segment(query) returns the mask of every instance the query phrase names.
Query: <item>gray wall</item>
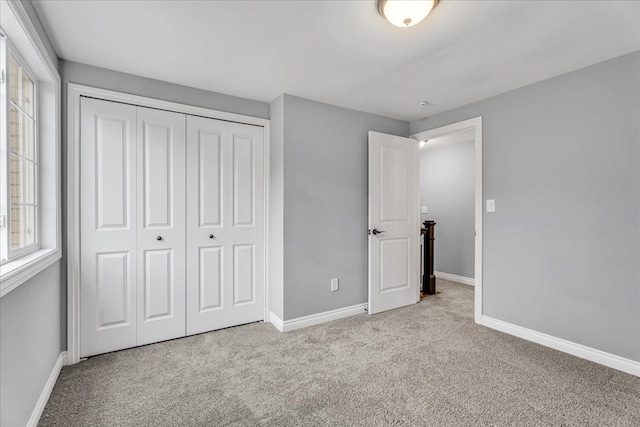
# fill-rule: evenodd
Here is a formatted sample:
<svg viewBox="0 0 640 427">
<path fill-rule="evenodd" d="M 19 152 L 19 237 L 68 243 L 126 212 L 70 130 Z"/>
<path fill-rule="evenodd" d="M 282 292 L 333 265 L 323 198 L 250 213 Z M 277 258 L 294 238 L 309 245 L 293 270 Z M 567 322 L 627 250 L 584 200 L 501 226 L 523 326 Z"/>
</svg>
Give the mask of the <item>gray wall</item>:
<svg viewBox="0 0 640 427">
<path fill-rule="evenodd" d="M 24 426 L 30 417 L 63 346 L 60 331 L 60 309 L 61 305 L 60 288 L 60 263 L 56 263 L 0 299 L 0 426 Z"/>
<path fill-rule="evenodd" d="M 484 297 L 483 302 L 485 315 L 640 362 L 640 51 L 503 94 L 410 124 L 412 134 L 478 116 L 483 116 L 483 189 L 485 199 L 496 199 L 496 213 L 484 213 Z"/>
<path fill-rule="evenodd" d="M 66 346 L 66 340 L 61 336 L 67 325 L 62 323 L 63 314 L 62 293 L 61 262 L 57 262 L 45 270 L 0 299 L 0 426 L 18 426 L 26 424 L 61 352 Z M 58 59 L 32 4 L 28 1 L 22 3 L 30 19 L 55 65 L 58 66 Z"/>
<path fill-rule="evenodd" d="M 290 319 L 367 302 L 368 262 L 368 200 L 368 151 L 367 132 L 371 130 L 403 136 L 408 136 L 409 123 L 320 103 L 288 95 L 284 95 L 284 304 L 284 320 Z M 331 278 L 340 278 L 340 291 L 330 292 Z"/>
<path fill-rule="evenodd" d="M 281 95 L 270 104 L 270 113 L 271 119 L 270 128 L 271 132 L 270 139 L 270 192 L 269 196 L 270 216 L 270 254 L 270 312 L 276 315 L 280 320 L 284 319 L 284 298 L 283 294 L 284 256 L 283 252 L 284 244 L 284 99 L 285 95 Z"/>
<path fill-rule="evenodd" d="M 153 98 L 205 108 L 263 118 L 269 118 L 269 103 L 231 96 L 147 78 L 60 59 L 60 67 L 66 89 L 66 83 L 74 83 Z"/>
<path fill-rule="evenodd" d="M 438 271 L 473 278 L 474 274 L 475 215 L 474 211 L 475 153 L 475 144 L 473 140 L 422 149 L 420 163 L 421 185 L 421 206 L 428 206 L 428 214 L 421 214 L 421 220 L 436 220 L 435 237 L 434 269 Z"/>
</svg>

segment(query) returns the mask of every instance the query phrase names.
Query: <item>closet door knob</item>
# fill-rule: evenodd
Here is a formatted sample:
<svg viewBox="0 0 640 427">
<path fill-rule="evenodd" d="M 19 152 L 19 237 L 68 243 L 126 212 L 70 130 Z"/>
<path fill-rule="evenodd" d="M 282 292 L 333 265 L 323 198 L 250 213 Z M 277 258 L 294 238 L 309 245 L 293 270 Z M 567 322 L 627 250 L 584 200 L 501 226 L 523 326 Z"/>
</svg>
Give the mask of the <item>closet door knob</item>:
<svg viewBox="0 0 640 427">
<path fill-rule="evenodd" d="M 156 240 L 161 241 L 162 240 L 162 236 L 158 236 L 157 235 Z"/>
<path fill-rule="evenodd" d="M 215 235 L 211 234 L 209 234 L 209 238 L 211 239 L 215 239 Z"/>
</svg>

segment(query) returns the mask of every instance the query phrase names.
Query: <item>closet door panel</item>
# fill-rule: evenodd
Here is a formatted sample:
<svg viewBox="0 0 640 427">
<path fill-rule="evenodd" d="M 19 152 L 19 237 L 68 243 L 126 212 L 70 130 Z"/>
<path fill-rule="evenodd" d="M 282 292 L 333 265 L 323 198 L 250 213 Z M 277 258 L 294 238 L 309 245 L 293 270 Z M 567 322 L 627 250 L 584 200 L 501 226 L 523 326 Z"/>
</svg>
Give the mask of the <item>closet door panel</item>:
<svg viewBox="0 0 640 427">
<path fill-rule="evenodd" d="M 198 156 L 194 161 L 197 165 L 197 169 L 193 172 L 197 172 L 197 188 L 199 224 L 200 227 L 222 227 L 223 194 L 222 190 L 223 180 L 222 174 L 223 170 L 222 161 L 223 163 L 223 146 L 226 139 L 225 133 L 217 129 L 213 129 L 208 132 L 200 130 L 198 135 L 197 144 L 194 148 L 192 154 Z"/>
<path fill-rule="evenodd" d="M 162 249 L 160 250 L 149 250 L 145 251 L 145 261 L 144 265 L 145 273 L 145 280 L 144 284 L 139 284 L 144 286 L 144 313 L 143 317 L 144 321 L 171 317 L 173 313 L 173 302 L 174 298 L 172 296 L 175 292 L 174 276 L 172 271 L 173 261 L 173 249 Z"/>
<path fill-rule="evenodd" d="M 255 277 L 254 275 L 256 267 L 255 262 L 255 244 L 246 244 L 242 245 L 234 245 L 233 270 L 233 307 L 246 304 L 250 304 L 255 302 Z"/>
<path fill-rule="evenodd" d="M 187 334 L 193 334 L 231 326 L 226 319 L 228 308 L 226 299 L 229 288 L 230 273 L 226 265 L 229 254 L 227 246 L 229 216 L 227 212 L 228 196 L 228 178 L 225 174 L 229 157 L 228 123 L 221 121 L 192 116 L 187 116 Z"/>
<path fill-rule="evenodd" d="M 187 223 L 187 334 L 193 334 L 264 319 L 264 219 L 264 183 L 263 179 L 264 145 L 263 128 L 189 116 L 187 120 L 187 207 L 188 216 Z"/>
<path fill-rule="evenodd" d="M 185 243 L 185 153 L 186 115 L 138 107 L 137 133 L 138 145 L 138 229 L 137 326 L 137 344 L 140 345 L 185 336 Z"/>
<path fill-rule="evenodd" d="M 142 128 L 143 172 L 144 189 L 143 193 L 144 225 L 146 229 L 156 229 L 160 227 L 172 227 L 173 202 L 172 197 L 172 191 L 173 179 L 176 174 L 176 166 L 174 162 L 175 148 L 171 125 L 151 122 L 143 115 L 141 124 Z"/>
<path fill-rule="evenodd" d="M 229 319 L 236 324 L 264 320 L 264 259 L 265 255 L 264 240 L 265 225 L 264 220 L 264 131 L 262 127 L 233 123 L 229 123 L 229 134 L 231 158 L 228 163 L 229 190 L 231 198 L 228 208 L 229 216 L 234 219 L 229 228 L 228 246 L 232 255 L 226 261 L 225 267 L 230 271 L 231 292 L 228 292 L 226 303 L 230 306 Z"/>
<path fill-rule="evenodd" d="M 198 300 L 198 311 L 201 312 L 209 311 L 223 308 L 222 302 L 223 276 L 223 270 L 222 266 L 223 260 L 223 248 L 219 246 L 215 247 L 203 247 L 199 248 L 198 271 L 198 292 L 197 296 Z"/>
<path fill-rule="evenodd" d="M 80 302 L 81 308 L 80 324 L 81 344 L 80 355 L 84 357 L 136 346 L 136 171 L 136 107 L 117 103 L 87 98 L 81 98 L 80 196 L 81 210 Z"/>
<path fill-rule="evenodd" d="M 255 155 L 256 147 L 253 138 L 249 135 L 235 132 L 232 137 L 232 194 L 233 226 L 254 226 L 254 211 L 256 194 L 255 187 Z"/>
</svg>

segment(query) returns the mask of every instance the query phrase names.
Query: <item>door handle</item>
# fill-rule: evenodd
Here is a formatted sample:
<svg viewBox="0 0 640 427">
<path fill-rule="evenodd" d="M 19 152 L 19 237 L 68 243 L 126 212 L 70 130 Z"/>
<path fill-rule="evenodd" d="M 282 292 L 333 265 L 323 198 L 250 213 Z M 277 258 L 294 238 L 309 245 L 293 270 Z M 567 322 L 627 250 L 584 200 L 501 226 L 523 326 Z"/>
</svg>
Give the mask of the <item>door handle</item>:
<svg viewBox="0 0 640 427">
<path fill-rule="evenodd" d="M 157 241 L 161 241 L 163 239 L 162 236 L 157 236 L 156 239 Z"/>
<path fill-rule="evenodd" d="M 211 239 L 215 239 L 215 235 L 211 234 L 210 233 L 208 237 Z"/>
<path fill-rule="evenodd" d="M 381 234 L 385 232 L 386 231 L 382 230 L 373 229 L 372 233 L 374 234 L 372 235 L 376 235 Z"/>
</svg>

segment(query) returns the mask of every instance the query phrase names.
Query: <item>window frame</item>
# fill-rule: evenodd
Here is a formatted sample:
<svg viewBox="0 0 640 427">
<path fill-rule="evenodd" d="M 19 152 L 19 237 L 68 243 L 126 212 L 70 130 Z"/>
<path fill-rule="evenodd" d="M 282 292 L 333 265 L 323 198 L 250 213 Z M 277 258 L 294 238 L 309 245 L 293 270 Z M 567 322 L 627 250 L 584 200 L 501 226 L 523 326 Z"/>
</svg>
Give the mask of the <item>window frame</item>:
<svg viewBox="0 0 640 427">
<path fill-rule="evenodd" d="M 11 260 L 0 265 L 0 298 L 4 298 L 23 284 L 28 285 L 32 283 L 31 279 L 50 267 L 54 269 L 62 257 L 62 177 L 61 172 L 62 82 L 58 68 L 58 59 L 48 39 L 34 24 L 23 3 L 18 1 L 0 0 L 0 30 L 11 42 L 38 82 L 38 105 L 37 109 L 38 127 L 38 158 L 39 162 L 38 191 L 38 204 L 39 218 L 38 231 L 39 249 Z M 0 192 L 4 191 L 1 184 Z"/>
<path fill-rule="evenodd" d="M 2 206 L 6 208 L 6 212 L 0 211 L 0 216 L 4 215 L 4 225 L 0 230 L 0 265 L 13 261 L 40 249 L 40 226 L 41 226 L 39 201 L 40 177 L 39 124 L 39 89 L 38 80 L 16 47 L 12 44 L 10 39 L 0 31 L 0 68 L 4 72 L 0 97 L 2 104 L 0 111 L 0 121 L 3 125 L 4 132 L 0 136 L 0 150 L 2 154 L 1 160 L 4 167 L 0 181 L 3 187 L 0 197 L 4 198 Z M 34 205 L 34 242 L 16 249 L 11 249 L 12 243 L 12 230 L 11 209 L 13 205 L 11 198 L 10 160 L 12 155 L 10 147 L 10 141 L 9 112 L 12 105 L 18 110 L 20 115 L 30 115 L 20 107 L 12 102 L 9 95 L 10 73 L 8 72 L 11 56 L 23 72 L 33 83 L 33 114 L 30 118 L 33 122 L 33 147 L 34 153 L 33 158 L 34 172 L 33 176 L 34 190 L 34 203 L 29 205 Z M 18 82 L 20 92 L 22 92 L 22 83 Z M 31 161 L 29 158 L 24 161 Z"/>
</svg>

